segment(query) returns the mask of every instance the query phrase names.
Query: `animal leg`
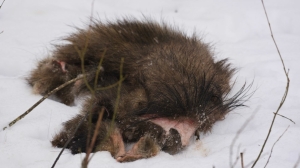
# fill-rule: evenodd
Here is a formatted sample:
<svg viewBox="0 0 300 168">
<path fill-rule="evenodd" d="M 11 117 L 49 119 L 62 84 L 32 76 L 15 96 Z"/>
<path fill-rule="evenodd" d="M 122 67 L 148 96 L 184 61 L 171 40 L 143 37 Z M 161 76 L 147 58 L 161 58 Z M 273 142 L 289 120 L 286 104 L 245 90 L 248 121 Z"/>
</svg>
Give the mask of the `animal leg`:
<svg viewBox="0 0 300 168">
<path fill-rule="evenodd" d="M 113 124 L 111 124 L 111 120 L 104 125 L 101 126 L 106 128 L 101 128 L 102 130 L 102 131 L 100 135 L 99 133 L 97 142 L 98 141 L 93 151 L 93 152 L 100 151 L 109 151 L 114 158 L 116 159 L 120 158 L 124 156 L 126 152 L 125 151 L 125 146 L 121 135 L 118 128 Z M 106 130 L 103 131 L 103 129 L 104 129 Z"/>
<path fill-rule="evenodd" d="M 91 124 L 89 129 L 89 123 L 86 121 L 81 125 L 73 137 L 71 136 L 74 131 L 76 126 L 80 121 L 83 116 L 79 115 L 78 116 L 69 121 L 64 124 L 64 129 L 60 133 L 55 136 L 51 142 L 54 147 L 63 147 L 70 137 L 71 139 L 70 143 L 66 147 L 71 150 L 72 154 L 78 154 L 76 153 L 86 152 L 87 148 L 87 140 L 89 139 L 90 143 L 93 136 L 95 128 L 95 124 Z M 111 121 L 102 121 L 99 129 L 95 144 L 92 148 L 92 152 L 101 151 L 109 151 L 114 158 L 116 159 L 125 155 L 125 148 L 123 140 L 118 128 L 111 123 Z M 90 135 L 88 135 L 88 130 L 91 129 Z"/>
<path fill-rule="evenodd" d="M 179 132 L 176 128 L 172 128 L 164 129 L 165 125 L 159 125 L 151 121 L 142 119 L 138 117 L 130 117 L 122 120 L 118 122 L 122 133 L 123 139 L 128 142 L 134 142 L 138 141 L 130 152 L 126 154 L 130 158 L 128 161 L 135 158 L 138 159 L 139 157 L 144 158 L 152 156 L 152 151 L 150 155 L 147 151 L 142 151 L 144 150 L 155 151 L 157 145 L 159 149 L 164 151 L 170 154 L 175 154 L 179 152 L 184 147 L 182 143 L 181 136 Z M 144 141 L 148 142 L 153 145 L 147 145 L 152 146 L 153 150 L 145 147 L 143 147 Z M 149 139 L 152 139 L 153 143 L 149 142 Z M 123 161 L 123 159 L 120 160 Z"/>
<path fill-rule="evenodd" d="M 152 157 L 158 154 L 160 150 L 162 150 L 171 154 L 175 154 L 177 153 L 183 148 L 181 142 L 181 138 L 179 132 L 175 129 L 171 128 L 168 134 L 164 136 L 164 139 L 157 139 L 152 136 L 153 135 L 147 134 L 140 138 L 138 142 L 134 144 L 134 145 L 131 150 L 130 150 L 122 157 L 117 158 L 117 161 L 122 162 L 127 162 L 134 161 L 140 159 Z"/>
</svg>

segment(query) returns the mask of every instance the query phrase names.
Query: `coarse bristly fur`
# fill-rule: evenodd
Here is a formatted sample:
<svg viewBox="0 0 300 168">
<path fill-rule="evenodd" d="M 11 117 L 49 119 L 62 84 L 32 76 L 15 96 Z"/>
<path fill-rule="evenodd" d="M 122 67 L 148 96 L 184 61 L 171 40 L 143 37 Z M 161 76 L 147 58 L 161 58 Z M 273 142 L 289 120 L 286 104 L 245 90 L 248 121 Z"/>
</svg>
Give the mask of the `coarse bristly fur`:
<svg viewBox="0 0 300 168">
<path fill-rule="evenodd" d="M 86 152 L 86 145 L 89 140 L 88 130 L 94 130 L 100 110 L 105 107 L 105 112 L 101 124 L 99 132 L 93 152 L 105 150 L 110 152 L 120 162 L 132 161 L 153 156 L 162 150 L 171 154 L 176 154 L 187 145 L 186 140 L 190 138 L 191 134 L 182 129 L 191 130 L 194 135 L 198 136 L 199 132 L 209 132 L 216 121 L 223 120 L 226 114 L 235 108 L 243 105 L 250 87 L 244 85 L 237 93 L 230 97 L 231 86 L 230 81 L 235 70 L 231 68 L 227 60 L 216 61 L 208 45 L 195 36 L 189 37 L 176 29 L 164 24 L 160 24 L 149 20 L 141 21 L 134 19 L 125 19 L 114 22 L 103 23 L 95 20 L 87 29 L 78 29 L 78 32 L 67 37 L 68 44 L 57 45 L 52 56 L 40 61 L 37 67 L 27 79 L 36 94 L 44 94 L 71 79 L 83 74 L 81 65 L 83 62 L 86 77 L 89 84 L 93 87 L 96 79 L 97 88 L 115 85 L 119 80 L 121 71 L 125 78 L 121 84 L 121 89 L 118 95 L 118 86 L 95 91 L 95 95 L 86 100 L 81 113 L 64 124 L 64 129 L 52 139 L 52 146 L 63 147 L 67 140 L 71 138 L 71 142 L 66 146 L 74 153 Z M 73 103 L 75 96 L 82 94 L 88 94 L 89 90 L 83 80 L 79 80 L 56 93 L 57 97 L 64 103 L 68 105 Z M 88 113 L 91 119 L 91 124 L 86 119 L 72 138 L 71 135 L 79 121 Z M 130 151 L 125 151 L 124 142 L 136 142 Z M 98 65 L 101 58 L 103 60 L 99 74 Z M 119 95 L 118 105 L 116 103 Z M 120 71 L 121 63 L 123 67 Z"/>
</svg>

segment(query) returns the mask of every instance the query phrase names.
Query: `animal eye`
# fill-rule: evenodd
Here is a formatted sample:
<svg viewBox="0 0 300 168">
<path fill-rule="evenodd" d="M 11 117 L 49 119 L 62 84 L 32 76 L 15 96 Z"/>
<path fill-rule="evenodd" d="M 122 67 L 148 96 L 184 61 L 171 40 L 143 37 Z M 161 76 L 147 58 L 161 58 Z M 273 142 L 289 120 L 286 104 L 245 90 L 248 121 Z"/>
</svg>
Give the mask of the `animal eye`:
<svg viewBox="0 0 300 168">
<path fill-rule="evenodd" d="M 211 102 L 215 103 L 219 103 L 221 101 L 219 97 L 217 96 L 212 96 L 211 98 Z"/>
</svg>

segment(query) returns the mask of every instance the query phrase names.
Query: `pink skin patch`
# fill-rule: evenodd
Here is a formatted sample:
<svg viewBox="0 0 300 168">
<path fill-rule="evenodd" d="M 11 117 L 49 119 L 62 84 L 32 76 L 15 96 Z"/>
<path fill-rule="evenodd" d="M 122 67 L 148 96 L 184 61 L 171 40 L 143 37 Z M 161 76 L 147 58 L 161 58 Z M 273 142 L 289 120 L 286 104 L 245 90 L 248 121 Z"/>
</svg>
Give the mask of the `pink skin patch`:
<svg viewBox="0 0 300 168">
<path fill-rule="evenodd" d="M 63 72 L 66 72 L 66 63 L 62 61 L 59 61 L 59 63 L 61 66 Z"/>
<path fill-rule="evenodd" d="M 67 72 L 66 67 L 66 63 L 63 61 L 58 61 L 56 60 L 57 63 L 59 63 L 63 72 Z"/>
<path fill-rule="evenodd" d="M 187 118 L 180 118 L 175 120 L 171 119 L 163 118 L 159 118 L 155 119 L 151 119 L 150 121 L 160 126 L 168 133 L 171 128 L 177 129 L 176 130 L 180 133 L 182 145 L 183 147 L 188 145 L 191 137 L 195 134 L 195 132 L 197 129 L 198 128 L 196 122 L 191 119 Z"/>
</svg>

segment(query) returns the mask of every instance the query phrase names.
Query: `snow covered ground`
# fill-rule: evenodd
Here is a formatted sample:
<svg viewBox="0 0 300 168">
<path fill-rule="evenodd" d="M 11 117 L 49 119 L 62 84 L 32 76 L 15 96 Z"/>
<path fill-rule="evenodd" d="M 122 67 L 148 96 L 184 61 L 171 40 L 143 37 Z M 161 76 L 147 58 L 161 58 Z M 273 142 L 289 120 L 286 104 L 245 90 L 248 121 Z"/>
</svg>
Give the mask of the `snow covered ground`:
<svg viewBox="0 0 300 168">
<path fill-rule="evenodd" d="M 285 90 L 286 80 L 279 57 L 271 38 L 262 5 L 260 0 L 243 1 L 235 0 L 187 0 L 183 1 L 177 0 L 95 0 L 93 7 L 93 16 L 102 20 L 111 20 L 125 16 L 132 16 L 143 19 L 143 15 L 148 16 L 158 21 L 162 20 L 178 27 L 189 34 L 195 32 L 207 42 L 214 44 L 217 59 L 230 58 L 230 62 L 240 70 L 236 75 L 239 86 L 246 80 L 249 84 L 254 80 L 253 89 L 257 91 L 247 104 L 250 107 L 237 109 L 228 115 L 225 120 L 217 123 L 210 134 L 202 135 L 200 141 L 191 140 L 191 145 L 177 155 L 171 155 L 161 152 L 158 156 L 129 163 L 117 163 L 108 152 L 97 152 L 88 167 L 158 167 L 169 168 L 182 167 L 225 168 L 230 167 L 230 160 L 234 161 L 239 152 L 243 152 L 245 165 L 251 163 L 257 156 L 268 131 L 271 121 Z M 55 133 L 59 131 L 62 122 L 68 120 L 80 110 L 80 105 L 70 107 L 53 100 L 47 99 L 27 116 L 12 127 L 2 132 L 2 128 L 33 105 L 42 96 L 32 94 L 31 89 L 24 80 L 39 59 L 51 54 L 52 44 L 59 43 L 61 37 L 76 30 L 72 26 L 84 27 L 88 22 L 92 9 L 92 0 L 30 0 L 24 1 L 18 0 L 12 1 L 6 0 L 0 11 L 0 63 L 0 162 L 2 168 L 31 168 L 50 167 L 61 149 L 51 147 L 50 141 Z M 256 167 L 263 167 L 267 161 L 272 145 L 290 124 L 289 129 L 275 146 L 268 167 L 273 168 L 284 168 L 293 167 L 300 155 L 300 119 L 299 115 L 300 105 L 300 55 L 300 0 L 294 0 L 285 1 L 279 0 L 266 0 L 265 4 L 267 9 L 276 40 L 284 59 L 291 81 L 289 94 L 280 114 L 292 119 L 296 124 L 280 116 L 276 119 L 272 133 L 261 158 Z M 80 163 L 85 154 L 72 155 L 67 149 L 58 162 L 56 167 L 80 167 Z M 233 148 L 232 160 L 230 158 L 230 146 L 237 132 L 255 110 L 255 115 L 248 125 L 239 136 Z M 240 167 L 239 160 L 236 167 Z"/>
</svg>

